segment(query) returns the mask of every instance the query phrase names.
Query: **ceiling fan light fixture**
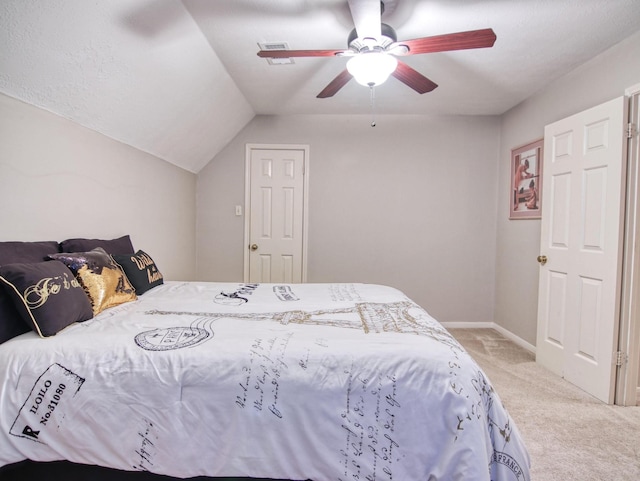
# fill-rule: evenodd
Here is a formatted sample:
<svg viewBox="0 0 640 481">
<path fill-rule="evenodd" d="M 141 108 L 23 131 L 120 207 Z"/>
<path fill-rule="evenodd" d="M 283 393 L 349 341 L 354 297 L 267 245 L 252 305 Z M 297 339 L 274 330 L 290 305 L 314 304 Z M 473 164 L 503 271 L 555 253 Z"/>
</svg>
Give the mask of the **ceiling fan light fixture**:
<svg viewBox="0 0 640 481">
<path fill-rule="evenodd" d="M 379 51 L 363 52 L 351 58 L 347 63 L 347 69 L 359 84 L 370 87 L 381 85 L 395 70 L 397 66 L 397 59 L 391 55 Z"/>
</svg>

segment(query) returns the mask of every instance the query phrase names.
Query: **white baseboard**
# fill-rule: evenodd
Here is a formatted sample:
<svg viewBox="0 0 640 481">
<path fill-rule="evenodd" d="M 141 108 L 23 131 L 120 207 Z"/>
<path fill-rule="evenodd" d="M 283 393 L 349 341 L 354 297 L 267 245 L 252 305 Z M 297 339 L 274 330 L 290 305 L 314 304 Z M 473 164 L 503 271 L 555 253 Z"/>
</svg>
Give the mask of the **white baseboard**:
<svg viewBox="0 0 640 481">
<path fill-rule="evenodd" d="M 503 327 L 493 322 L 442 322 L 441 324 L 446 328 L 470 329 L 473 328 L 488 328 L 496 330 L 505 337 L 521 347 L 535 354 L 536 352 L 536 347 Z"/>
<path fill-rule="evenodd" d="M 495 323 L 491 322 L 440 322 L 446 328 L 470 329 L 473 328 L 488 328 L 495 329 Z"/>
</svg>

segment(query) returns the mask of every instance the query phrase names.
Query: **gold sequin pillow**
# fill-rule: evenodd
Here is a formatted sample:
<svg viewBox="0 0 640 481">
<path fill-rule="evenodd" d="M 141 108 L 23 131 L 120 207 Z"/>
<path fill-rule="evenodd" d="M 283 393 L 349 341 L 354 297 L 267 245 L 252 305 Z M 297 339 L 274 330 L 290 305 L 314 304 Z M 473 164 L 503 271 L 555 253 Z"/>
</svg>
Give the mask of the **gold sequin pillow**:
<svg viewBox="0 0 640 481">
<path fill-rule="evenodd" d="M 127 302 L 137 299 L 134 289 L 123 270 L 103 248 L 99 247 L 87 252 L 51 254 L 50 259 L 58 260 L 64 263 L 73 273 L 87 294 L 92 306 L 93 314 L 96 315 L 106 309 Z"/>
</svg>

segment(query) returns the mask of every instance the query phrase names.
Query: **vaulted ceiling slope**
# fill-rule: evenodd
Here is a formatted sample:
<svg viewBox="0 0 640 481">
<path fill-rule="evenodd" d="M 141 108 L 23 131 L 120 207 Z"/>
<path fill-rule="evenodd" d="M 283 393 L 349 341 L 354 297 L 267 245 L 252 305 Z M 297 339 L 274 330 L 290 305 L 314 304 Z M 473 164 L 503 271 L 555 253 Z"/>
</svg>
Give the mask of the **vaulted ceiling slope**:
<svg viewBox="0 0 640 481">
<path fill-rule="evenodd" d="M 195 173 L 207 164 L 254 116 L 254 111 L 183 4 L 176 0 L 143 1 L 132 0 L 0 0 L 0 92 L 55 113 Z"/>
<path fill-rule="evenodd" d="M 50 111 L 195 173 L 207 164 L 256 114 L 368 114 L 371 109 L 370 90 L 351 81 L 332 98 L 319 99 L 315 96 L 345 68 L 346 58 L 296 58 L 291 65 L 271 65 L 256 55 L 261 42 L 286 42 L 291 49 L 344 49 L 353 24 L 347 0 L 10 0 L 0 0 L 0 92 Z M 393 78 L 374 90 L 376 114 L 500 115 L 552 81 L 639 30 L 640 26 L 640 0 L 386 0 L 383 21 L 393 27 L 401 40 L 491 27 L 498 37 L 493 48 L 407 56 L 402 60 L 440 85 L 435 91 L 420 95 Z"/>
</svg>

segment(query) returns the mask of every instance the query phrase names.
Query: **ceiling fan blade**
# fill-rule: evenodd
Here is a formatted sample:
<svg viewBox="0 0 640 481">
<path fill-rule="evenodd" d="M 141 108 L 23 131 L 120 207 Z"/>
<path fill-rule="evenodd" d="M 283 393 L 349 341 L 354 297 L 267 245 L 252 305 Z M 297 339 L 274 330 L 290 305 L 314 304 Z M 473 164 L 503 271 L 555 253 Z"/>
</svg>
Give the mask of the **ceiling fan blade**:
<svg viewBox="0 0 640 481">
<path fill-rule="evenodd" d="M 303 57 L 325 57 L 348 54 L 352 51 L 342 50 L 260 50 L 257 55 L 262 58 L 280 58 Z"/>
<path fill-rule="evenodd" d="M 486 29 L 433 36 L 398 42 L 398 44 L 406 45 L 410 48 L 408 55 L 468 49 L 492 47 L 497 39 L 493 29 Z"/>
<path fill-rule="evenodd" d="M 404 62 L 399 61 L 396 70 L 391 75 L 405 84 L 420 94 L 430 92 L 439 86 L 427 78 Z"/>
<path fill-rule="evenodd" d="M 349 0 L 348 3 L 354 23 L 358 38 L 370 38 L 379 39 L 381 35 L 381 4 L 380 0 Z"/>
<path fill-rule="evenodd" d="M 326 98 L 331 97 L 336 94 L 339 90 L 351 80 L 352 76 L 346 68 L 324 88 L 317 96 L 317 98 Z"/>
</svg>

